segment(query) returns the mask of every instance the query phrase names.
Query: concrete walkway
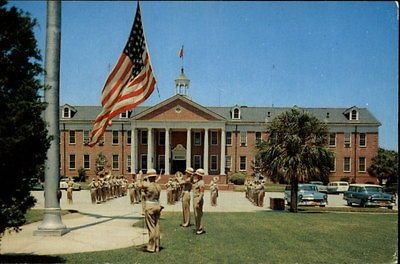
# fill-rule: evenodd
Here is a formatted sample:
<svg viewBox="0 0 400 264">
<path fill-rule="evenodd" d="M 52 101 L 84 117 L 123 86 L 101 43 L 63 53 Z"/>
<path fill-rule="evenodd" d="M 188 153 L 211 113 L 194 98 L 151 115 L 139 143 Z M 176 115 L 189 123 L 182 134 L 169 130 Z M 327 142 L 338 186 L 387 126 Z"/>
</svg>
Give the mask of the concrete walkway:
<svg viewBox="0 0 400 264">
<path fill-rule="evenodd" d="M 67 204 L 65 190 L 61 200 L 61 208 L 66 209 L 77 210 L 79 213 L 74 213 L 63 216 L 62 221 L 69 228 L 70 232 L 60 237 L 51 237 L 33 236 L 33 233 L 37 228 L 40 222 L 24 225 L 21 232 L 17 233 L 5 234 L 1 242 L 1 254 L 61 254 L 108 250 L 127 247 L 147 243 L 148 236 L 146 227 L 132 227 L 133 224 L 143 218 L 140 204 L 131 205 L 127 196 L 113 199 L 101 204 L 91 204 L 89 191 L 77 191 L 73 193 L 74 203 L 71 205 Z M 217 207 L 211 207 L 210 202 L 210 192 L 205 192 L 204 213 L 210 212 L 252 212 L 269 210 L 269 198 L 283 198 L 283 193 L 266 193 L 264 207 L 257 207 L 253 205 L 244 197 L 244 193 L 238 192 L 220 192 Z M 181 212 L 181 202 L 177 202 L 173 205 L 167 205 L 166 194 L 164 190 L 161 194 L 161 204 L 165 207 L 163 211 L 177 212 Z M 341 195 L 328 196 L 329 206 L 345 206 Z M 43 191 L 32 192 L 37 200 L 36 209 L 43 209 L 44 202 Z"/>
</svg>

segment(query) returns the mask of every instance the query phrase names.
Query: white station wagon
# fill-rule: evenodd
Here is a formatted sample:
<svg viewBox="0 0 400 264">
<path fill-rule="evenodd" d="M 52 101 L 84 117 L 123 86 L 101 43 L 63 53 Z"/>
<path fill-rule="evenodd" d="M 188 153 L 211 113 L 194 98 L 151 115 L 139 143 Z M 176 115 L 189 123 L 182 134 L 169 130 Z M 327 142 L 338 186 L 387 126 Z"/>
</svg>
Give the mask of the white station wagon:
<svg viewBox="0 0 400 264">
<path fill-rule="evenodd" d="M 348 190 L 349 186 L 349 183 L 344 181 L 336 181 L 328 183 L 327 188 L 327 192 L 330 193 L 342 193 Z"/>
</svg>

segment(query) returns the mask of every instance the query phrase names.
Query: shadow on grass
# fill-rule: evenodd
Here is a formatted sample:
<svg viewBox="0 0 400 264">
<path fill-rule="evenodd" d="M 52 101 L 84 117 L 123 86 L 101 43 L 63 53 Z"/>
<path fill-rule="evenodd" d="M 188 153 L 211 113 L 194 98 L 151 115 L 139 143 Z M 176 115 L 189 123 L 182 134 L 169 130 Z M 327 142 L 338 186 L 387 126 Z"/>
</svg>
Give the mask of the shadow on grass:
<svg viewBox="0 0 400 264">
<path fill-rule="evenodd" d="M 66 259 L 56 256 L 43 255 L 25 254 L 6 254 L 4 255 L 0 254 L 0 263 L 66 263 Z"/>
</svg>

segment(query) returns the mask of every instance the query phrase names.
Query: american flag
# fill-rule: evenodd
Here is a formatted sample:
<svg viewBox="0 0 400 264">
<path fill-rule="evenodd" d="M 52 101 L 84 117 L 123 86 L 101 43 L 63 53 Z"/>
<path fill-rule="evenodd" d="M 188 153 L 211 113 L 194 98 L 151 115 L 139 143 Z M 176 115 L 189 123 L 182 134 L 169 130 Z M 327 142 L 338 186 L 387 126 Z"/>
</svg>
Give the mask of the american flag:
<svg viewBox="0 0 400 264">
<path fill-rule="evenodd" d="M 112 118 L 135 107 L 147 99 L 153 91 L 156 83 L 156 80 L 153 74 L 152 68 L 144 34 L 139 3 L 138 2 L 134 23 L 132 27 L 128 41 L 116 65 L 108 77 L 102 90 L 101 99 L 102 111 L 97 117 L 93 126 L 89 146 L 94 146 L 100 140 L 106 129 L 111 123 Z"/>
</svg>

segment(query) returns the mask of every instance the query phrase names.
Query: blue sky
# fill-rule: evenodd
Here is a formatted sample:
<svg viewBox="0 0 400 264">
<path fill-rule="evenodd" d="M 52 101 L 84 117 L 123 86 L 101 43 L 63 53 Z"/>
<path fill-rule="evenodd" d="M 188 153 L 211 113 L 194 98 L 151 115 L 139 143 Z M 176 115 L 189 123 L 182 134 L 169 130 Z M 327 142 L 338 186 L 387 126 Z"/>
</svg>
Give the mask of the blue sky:
<svg viewBox="0 0 400 264">
<path fill-rule="evenodd" d="M 251 106 L 272 106 L 289 107 L 295 105 L 303 107 L 367 107 L 382 124 L 380 128 L 380 147 L 398 150 L 398 28 L 397 8 L 394 2 L 180 2 L 141 2 L 142 17 L 150 54 L 160 93 L 154 92 L 144 105 L 153 105 L 174 95 L 174 80 L 179 73 L 181 62 L 177 54 L 181 45 L 185 46 L 185 73 L 191 80 L 190 94 L 195 101 L 206 106 L 231 106 L 236 104 Z M 66 103 L 73 105 L 99 105 L 100 92 L 111 67 L 115 64 L 127 40 L 135 13 L 136 1 L 124 2 L 62 2 L 61 86 L 60 95 L 61 104 Z M 39 26 L 34 30 L 44 58 L 46 22 L 46 2 L 8 2 L 29 12 L 38 20 Z"/>
</svg>

